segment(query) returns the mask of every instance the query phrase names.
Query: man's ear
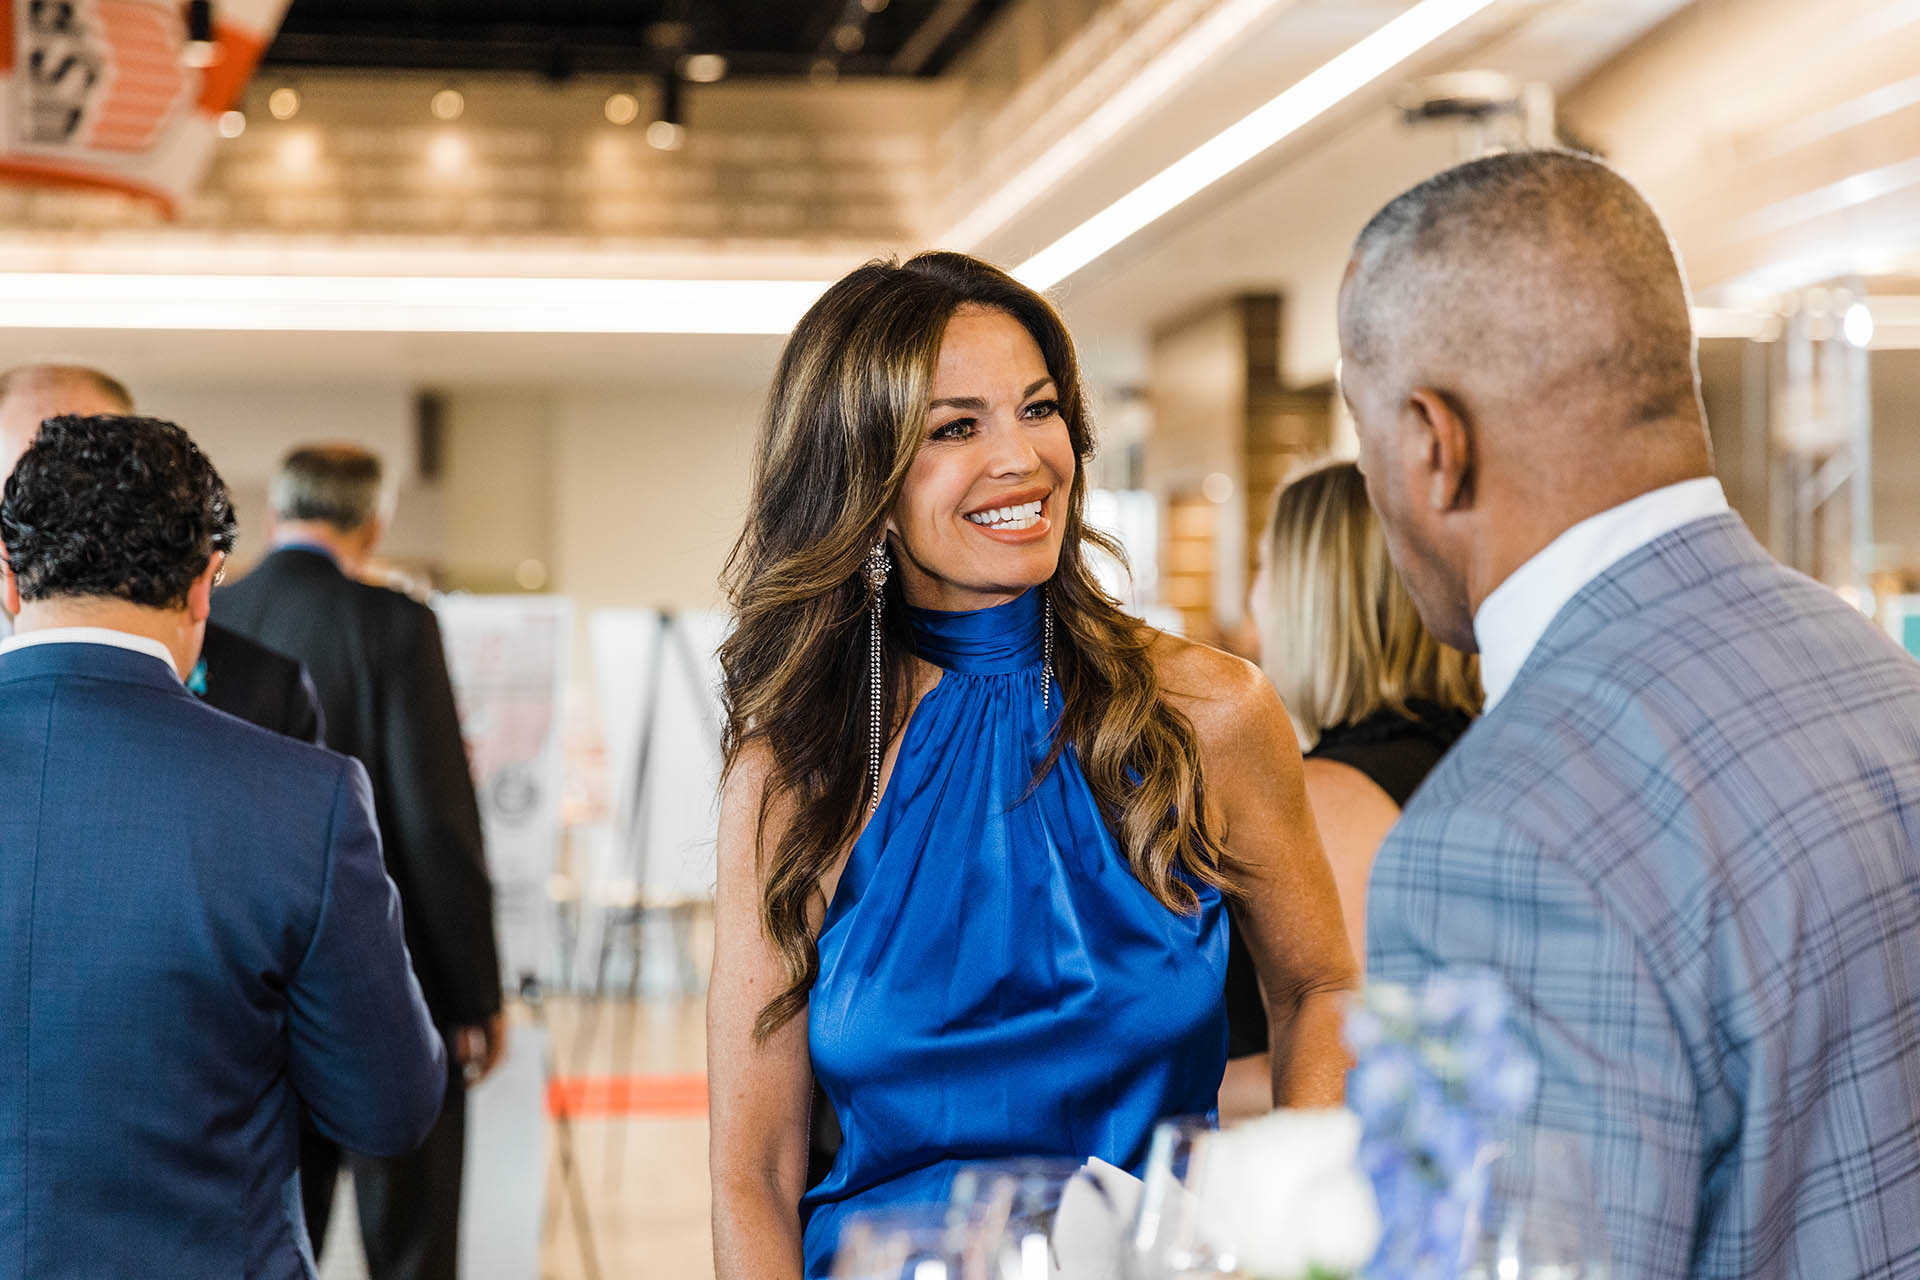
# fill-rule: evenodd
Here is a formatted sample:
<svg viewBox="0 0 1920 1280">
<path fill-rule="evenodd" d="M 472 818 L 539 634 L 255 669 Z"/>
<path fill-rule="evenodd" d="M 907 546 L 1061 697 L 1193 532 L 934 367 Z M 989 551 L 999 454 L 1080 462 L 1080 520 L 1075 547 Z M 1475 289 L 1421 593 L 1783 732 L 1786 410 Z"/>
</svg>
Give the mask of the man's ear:
<svg viewBox="0 0 1920 1280">
<path fill-rule="evenodd" d="M 1416 386 L 1409 394 L 1404 411 L 1412 418 L 1421 452 L 1420 467 L 1426 481 L 1431 509 L 1437 513 L 1455 512 L 1471 505 L 1473 473 L 1472 441 L 1470 428 L 1454 402 L 1445 393 L 1430 387 Z"/>
<path fill-rule="evenodd" d="M 18 617 L 22 604 L 16 579 L 11 569 L 10 556 L 5 551 L 4 547 L 0 547 L 0 577 L 4 584 L 0 588 L 0 604 L 9 616 Z"/>
<path fill-rule="evenodd" d="M 227 556 L 226 552 L 214 552 L 205 569 L 193 580 L 188 593 L 189 618 L 195 623 L 203 623 L 209 618 L 211 611 L 211 593 L 218 581 L 223 579 Z"/>
</svg>

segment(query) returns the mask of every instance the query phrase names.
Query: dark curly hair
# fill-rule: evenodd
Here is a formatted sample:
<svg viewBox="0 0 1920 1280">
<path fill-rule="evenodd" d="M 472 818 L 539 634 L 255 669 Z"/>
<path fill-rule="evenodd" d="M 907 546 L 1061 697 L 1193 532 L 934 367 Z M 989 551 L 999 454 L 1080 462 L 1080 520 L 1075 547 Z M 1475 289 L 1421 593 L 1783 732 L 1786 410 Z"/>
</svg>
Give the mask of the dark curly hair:
<svg viewBox="0 0 1920 1280">
<path fill-rule="evenodd" d="M 237 526 L 227 488 L 213 466 L 181 428 L 164 420 L 132 416 L 66 416 L 48 418 L 6 482 L 0 508 L 0 533 L 23 601 L 68 597 L 108 597 L 154 608 L 178 608 L 214 553 L 232 550 Z"/>
</svg>

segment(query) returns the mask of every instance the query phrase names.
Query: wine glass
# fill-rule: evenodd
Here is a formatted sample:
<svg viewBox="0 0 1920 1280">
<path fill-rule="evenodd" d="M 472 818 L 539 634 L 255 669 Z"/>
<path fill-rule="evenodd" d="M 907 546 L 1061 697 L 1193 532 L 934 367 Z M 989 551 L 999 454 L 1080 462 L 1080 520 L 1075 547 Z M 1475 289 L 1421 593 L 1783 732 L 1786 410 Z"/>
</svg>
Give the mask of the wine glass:
<svg viewBox="0 0 1920 1280">
<path fill-rule="evenodd" d="M 1054 1226 L 1069 1189 L 1085 1178 L 1083 1162 L 1069 1157 L 1024 1157 L 971 1163 L 955 1174 L 950 1204 L 976 1214 L 989 1231 L 997 1231 L 998 1239 L 990 1242 L 995 1258 L 995 1280 L 1048 1280 L 1057 1270 L 1052 1241 Z M 1106 1195 L 1097 1182 L 1085 1179 L 1092 1192 L 1103 1201 Z"/>
<path fill-rule="evenodd" d="M 1139 1204 L 1124 1253 L 1126 1280 L 1189 1280 L 1236 1275 L 1236 1262 L 1230 1243 L 1222 1239 L 1203 1214 L 1209 1171 L 1209 1147 L 1218 1131 L 1209 1118 L 1191 1117 L 1161 1122 L 1154 1130 Z"/>
<path fill-rule="evenodd" d="M 976 1225 L 973 1213 L 944 1204 L 916 1204 L 851 1214 L 842 1227 L 830 1275 L 833 1280 L 989 1280 L 966 1271 L 966 1262 Z"/>
<path fill-rule="evenodd" d="M 1586 1144 L 1571 1132 L 1533 1128 L 1522 1132 L 1493 1166 L 1493 1188 L 1488 1210 L 1464 1261 L 1463 1280 L 1607 1280 L 1611 1273 L 1608 1250 L 1599 1218 Z"/>
</svg>

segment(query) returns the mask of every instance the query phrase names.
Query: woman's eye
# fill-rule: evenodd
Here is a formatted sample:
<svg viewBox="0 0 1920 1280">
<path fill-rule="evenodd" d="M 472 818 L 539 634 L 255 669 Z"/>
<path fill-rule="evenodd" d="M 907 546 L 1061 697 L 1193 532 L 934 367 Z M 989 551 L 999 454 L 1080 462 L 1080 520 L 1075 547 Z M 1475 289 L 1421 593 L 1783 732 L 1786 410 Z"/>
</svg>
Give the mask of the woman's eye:
<svg viewBox="0 0 1920 1280">
<path fill-rule="evenodd" d="M 1028 405 L 1024 411 L 1024 416 L 1031 420 L 1041 420 L 1055 416 L 1059 413 L 1060 407 L 1058 400 L 1042 400 Z"/>
<path fill-rule="evenodd" d="M 936 440 L 946 440 L 963 439 L 972 433 L 976 421 L 970 417 L 948 421 L 933 429 L 929 438 Z"/>
</svg>

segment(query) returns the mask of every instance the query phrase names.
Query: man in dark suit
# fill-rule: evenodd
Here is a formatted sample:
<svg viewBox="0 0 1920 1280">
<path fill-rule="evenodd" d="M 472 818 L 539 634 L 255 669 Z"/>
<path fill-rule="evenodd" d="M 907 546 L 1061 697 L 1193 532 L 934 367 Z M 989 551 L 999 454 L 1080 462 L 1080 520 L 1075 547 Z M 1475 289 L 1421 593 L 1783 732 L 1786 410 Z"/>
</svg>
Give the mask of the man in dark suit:
<svg viewBox="0 0 1920 1280">
<path fill-rule="evenodd" d="M 299 1113 L 335 1140 L 363 1149 L 400 1153 L 425 1137 L 440 1109 L 447 1058 L 407 961 L 398 896 L 383 869 L 368 780 L 357 762 L 205 708 L 183 689 L 235 527 L 224 484 L 179 427 L 147 419 L 58 417 L 49 422 L 5 486 L 0 532 L 7 558 L 1 594 L 19 629 L 0 649 L 0 912 L 0 1275 L 52 1280 L 109 1276 L 219 1276 L 309 1280 L 316 1272 L 297 1199 Z"/>
<path fill-rule="evenodd" d="M 312 683 L 297 662 L 216 625 L 207 625 L 200 662 L 188 676 L 187 687 L 209 705 L 271 730 L 317 744 L 323 741 L 321 714 Z M 60 415 L 132 415 L 133 399 L 123 384 L 98 370 L 76 365 L 34 364 L 19 366 L 0 373 L 0 478 L 5 476 L 32 441 L 44 419 Z"/>
<path fill-rule="evenodd" d="M 213 612 L 227 626 L 302 661 L 319 691 L 330 746 L 362 761 L 369 773 L 388 863 L 405 909 L 407 937 L 423 992 L 456 1058 L 442 1119 L 421 1151 L 400 1159 L 351 1159 L 363 1234 L 373 1280 L 433 1280 L 455 1275 L 466 1087 L 486 1073 L 500 1057 L 504 1035 L 490 883 L 484 863 L 480 820 L 437 623 L 432 610 L 401 593 L 357 580 L 383 529 L 381 465 L 378 457 L 350 445 L 298 449 L 285 460 L 271 487 L 276 549 L 244 580 L 215 594 Z M 309 1226 L 316 1238 L 324 1236 L 338 1151 L 322 1139 L 306 1150 Z"/>
</svg>

